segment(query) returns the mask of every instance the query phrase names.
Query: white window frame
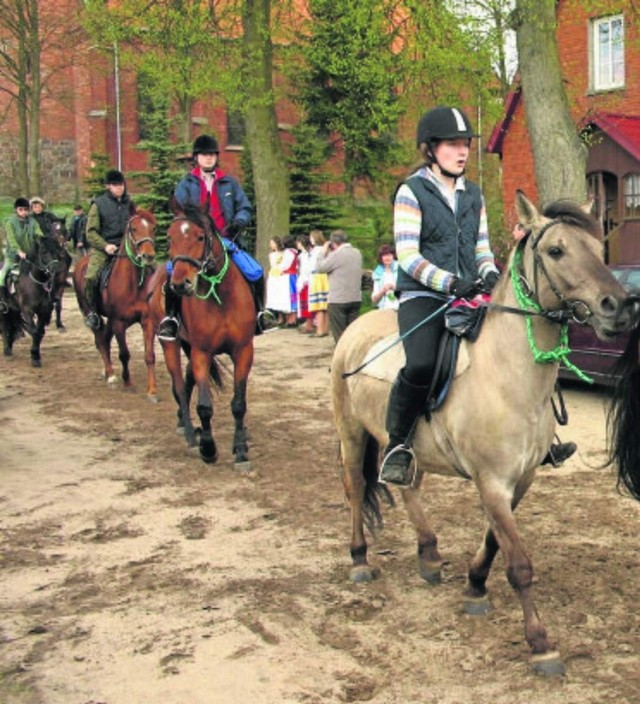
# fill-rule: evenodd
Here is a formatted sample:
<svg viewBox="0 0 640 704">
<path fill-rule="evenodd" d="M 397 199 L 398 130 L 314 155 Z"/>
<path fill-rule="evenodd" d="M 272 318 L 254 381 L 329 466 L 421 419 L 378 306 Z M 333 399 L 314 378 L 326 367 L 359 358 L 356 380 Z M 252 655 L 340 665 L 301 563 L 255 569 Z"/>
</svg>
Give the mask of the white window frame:
<svg viewBox="0 0 640 704">
<path fill-rule="evenodd" d="M 623 13 L 606 17 L 591 20 L 591 65 L 592 77 L 591 83 L 593 91 L 605 91 L 624 87 L 625 83 L 625 24 Z M 620 42 L 613 43 L 613 27 L 617 22 L 621 24 Z M 603 47 L 599 41 L 602 28 L 607 28 L 609 33 L 609 41 Z M 614 68 L 621 64 L 620 76 L 616 79 Z"/>
<path fill-rule="evenodd" d="M 624 176 L 623 181 L 623 219 L 636 219 L 640 218 L 640 173 L 633 172 Z"/>
</svg>

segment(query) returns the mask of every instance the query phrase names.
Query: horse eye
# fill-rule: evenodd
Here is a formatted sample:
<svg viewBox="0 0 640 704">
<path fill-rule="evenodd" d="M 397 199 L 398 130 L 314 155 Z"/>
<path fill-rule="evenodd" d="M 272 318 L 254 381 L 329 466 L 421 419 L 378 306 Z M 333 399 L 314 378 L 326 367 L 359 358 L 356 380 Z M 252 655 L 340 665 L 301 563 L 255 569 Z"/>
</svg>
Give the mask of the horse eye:
<svg viewBox="0 0 640 704">
<path fill-rule="evenodd" d="M 204 236 L 201 236 L 197 238 L 197 241 L 200 242 L 204 241 Z"/>
<path fill-rule="evenodd" d="M 548 255 L 553 259 L 557 260 L 561 258 L 564 254 L 564 250 L 560 247 L 556 246 L 551 246 L 547 251 Z"/>
</svg>

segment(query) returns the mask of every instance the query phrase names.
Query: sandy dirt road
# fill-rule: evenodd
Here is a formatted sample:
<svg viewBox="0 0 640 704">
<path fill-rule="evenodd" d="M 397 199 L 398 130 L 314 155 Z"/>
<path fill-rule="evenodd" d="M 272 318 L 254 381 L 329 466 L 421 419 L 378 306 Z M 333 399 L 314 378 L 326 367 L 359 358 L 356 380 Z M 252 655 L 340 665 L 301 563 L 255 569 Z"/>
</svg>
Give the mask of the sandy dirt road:
<svg viewBox="0 0 640 704">
<path fill-rule="evenodd" d="M 349 518 L 337 469 L 337 443 L 332 429 L 328 389 L 332 342 L 282 330 L 258 339 L 250 390 L 251 474 L 234 473 L 231 460 L 230 389 L 217 398 L 215 422 L 221 457 L 214 467 L 203 464 L 174 432 L 175 410 L 161 354 L 159 360 L 160 403 L 146 402 L 140 333 L 130 331 L 136 391 L 108 387 L 100 378 L 97 353 L 69 293 L 65 300 L 66 335 L 50 329 L 43 343 L 43 368 L 30 368 L 27 341 L 17 342 L 14 359 L 0 358 L 0 520 L 2 535 L 0 582 L 0 701 L 4 704 L 324 704 L 367 701 L 376 704 L 462 704 L 471 701 L 506 704 L 633 704 L 640 701 L 640 585 L 639 559 L 640 505 L 617 493 L 612 471 L 598 468 L 604 456 L 604 393 L 571 385 L 565 394 L 571 423 L 562 436 L 579 442 L 579 454 L 560 470 L 542 470 L 517 516 L 535 566 L 537 605 L 567 664 L 566 677 L 545 679 L 531 673 L 520 610 L 498 559 L 489 583 L 495 608 L 486 618 L 469 617 L 461 609 L 467 564 L 481 539 L 483 520 L 474 486 L 455 479 L 428 478 L 424 491 L 447 563 L 442 585 L 430 587 L 417 576 L 414 535 L 401 505 L 385 512 L 386 527 L 371 545 L 372 560 L 382 569 L 380 579 L 366 586 L 349 583 Z"/>
</svg>

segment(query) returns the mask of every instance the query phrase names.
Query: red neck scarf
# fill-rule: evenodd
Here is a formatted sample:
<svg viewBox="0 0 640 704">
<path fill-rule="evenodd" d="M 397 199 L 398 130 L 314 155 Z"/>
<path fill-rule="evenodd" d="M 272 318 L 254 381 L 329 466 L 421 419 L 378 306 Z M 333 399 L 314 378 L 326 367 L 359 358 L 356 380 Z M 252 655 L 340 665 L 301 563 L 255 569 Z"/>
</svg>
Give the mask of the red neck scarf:
<svg viewBox="0 0 640 704">
<path fill-rule="evenodd" d="M 211 194 L 207 190 L 207 186 L 199 166 L 193 169 L 192 174 L 199 180 L 200 186 L 200 204 L 209 203 L 209 213 L 218 232 L 223 233 L 225 229 L 226 225 L 219 200 L 216 185 L 217 181 L 224 175 L 219 169 L 215 168 L 213 172 L 213 180 Z"/>
</svg>

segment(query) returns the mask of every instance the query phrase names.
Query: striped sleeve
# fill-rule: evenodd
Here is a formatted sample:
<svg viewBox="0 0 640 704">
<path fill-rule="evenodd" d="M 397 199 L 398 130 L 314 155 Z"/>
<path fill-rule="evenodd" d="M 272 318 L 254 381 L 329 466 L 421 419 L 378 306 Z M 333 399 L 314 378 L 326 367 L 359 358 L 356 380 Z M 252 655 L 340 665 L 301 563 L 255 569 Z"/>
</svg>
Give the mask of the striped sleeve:
<svg viewBox="0 0 640 704">
<path fill-rule="evenodd" d="M 475 254 L 475 259 L 479 275 L 484 279 L 491 271 L 498 272 L 493 254 L 490 247 L 487 216 L 484 198 L 482 196 L 482 206 L 480 216 L 480 222 L 478 236 L 476 243 Z"/>
<path fill-rule="evenodd" d="M 415 196 L 409 187 L 405 183 L 397 191 L 394 206 L 394 237 L 397 257 L 399 266 L 412 278 L 431 289 L 444 293 L 448 293 L 453 277 L 452 273 L 440 268 L 422 256 L 420 252 L 420 237 L 422 216 L 419 204 Z"/>
</svg>

